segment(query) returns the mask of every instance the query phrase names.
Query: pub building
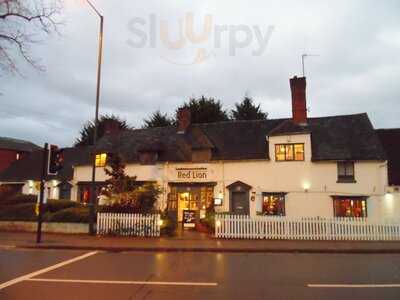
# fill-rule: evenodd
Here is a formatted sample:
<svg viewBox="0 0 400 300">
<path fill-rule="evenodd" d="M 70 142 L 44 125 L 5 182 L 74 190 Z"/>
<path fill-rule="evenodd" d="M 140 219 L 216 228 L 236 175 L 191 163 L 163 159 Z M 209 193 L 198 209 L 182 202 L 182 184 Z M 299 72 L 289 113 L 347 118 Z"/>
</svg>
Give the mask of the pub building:
<svg viewBox="0 0 400 300">
<path fill-rule="evenodd" d="M 308 117 L 306 99 L 306 77 L 290 78 L 292 118 L 243 121 L 229 121 L 201 124 L 192 124 L 189 110 L 179 110 L 177 126 L 122 131 L 112 122 L 106 125 L 106 135 L 100 139 L 96 148 L 96 190 L 99 195 L 107 177 L 103 170 L 110 155 L 119 154 L 126 163 L 125 173 L 137 177 L 138 184 L 156 181 L 164 191 L 156 204 L 160 210 L 168 210 L 176 215 L 180 223 L 185 217 L 194 218 L 196 222 L 205 216 L 207 210 L 254 216 L 260 215 L 298 217 L 348 217 L 393 218 L 400 216 L 400 184 L 397 169 L 388 173 L 388 167 L 398 164 L 397 154 L 388 159 L 397 160 L 395 164 L 389 163 L 383 144 L 393 148 L 390 139 L 397 139 L 393 136 L 385 136 L 388 143 L 382 143 L 380 137 L 383 133 L 375 131 L 366 113 L 323 117 Z M 80 153 L 70 157 L 69 162 L 70 170 L 65 178 L 58 180 L 70 184 L 70 198 L 75 201 L 88 202 L 90 198 L 91 165 L 88 153 L 94 150 L 83 147 Z M 0 174 L 0 181 L 8 177 Z"/>
</svg>

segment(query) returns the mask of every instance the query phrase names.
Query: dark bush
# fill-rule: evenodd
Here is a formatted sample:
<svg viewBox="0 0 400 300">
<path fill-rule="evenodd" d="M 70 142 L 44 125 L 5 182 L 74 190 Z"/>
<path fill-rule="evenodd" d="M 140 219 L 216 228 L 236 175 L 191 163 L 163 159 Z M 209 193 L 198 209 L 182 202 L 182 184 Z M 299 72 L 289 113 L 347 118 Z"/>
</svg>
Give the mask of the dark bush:
<svg viewBox="0 0 400 300">
<path fill-rule="evenodd" d="M 161 214 L 161 219 L 163 222 L 163 223 L 160 229 L 161 229 L 161 235 L 163 235 L 172 236 L 176 234 L 177 224 L 177 217 L 175 212 L 171 212 L 167 211 Z"/>
<path fill-rule="evenodd" d="M 1 206 L 8 205 L 15 205 L 27 203 L 36 203 L 37 201 L 37 195 L 30 195 L 20 194 L 16 194 L 11 196 L 10 196 L 6 199 L 4 199 L 0 200 L 0 204 Z"/>
<path fill-rule="evenodd" d="M 11 187 L 7 185 L 0 185 L 0 203 L 6 200 L 8 200 L 8 198 L 15 194 L 15 190 Z"/>
<path fill-rule="evenodd" d="M 49 199 L 46 204 L 45 209 L 47 211 L 51 213 L 52 213 L 69 208 L 73 207 L 77 207 L 81 205 L 80 204 L 76 202 L 67 200 L 57 200 Z"/>
<path fill-rule="evenodd" d="M 56 222 L 77 223 L 88 223 L 89 221 L 89 208 L 87 207 L 71 207 L 52 213 L 47 213 L 45 216 L 45 221 L 48 222 Z"/>
<path fill-rule="evenodd" d="M 207 226 L 210 231 L 213 232 L 214 232 L 215 228 L 215 212 L 212 210 L 208 210 L 207 209 L 205 218 L 201 220 L 201 223 Z"/>
<path fill-rule="evenodd" d="M 24 203 L 20 204 L 7 206 L 2 206 L 0 209 L 0 220 L 15 221 L 34 221 L 38 218 L 37 217 L 35 213 L 35 208 L 36 204 L 34 203 Z"/>
</svg>

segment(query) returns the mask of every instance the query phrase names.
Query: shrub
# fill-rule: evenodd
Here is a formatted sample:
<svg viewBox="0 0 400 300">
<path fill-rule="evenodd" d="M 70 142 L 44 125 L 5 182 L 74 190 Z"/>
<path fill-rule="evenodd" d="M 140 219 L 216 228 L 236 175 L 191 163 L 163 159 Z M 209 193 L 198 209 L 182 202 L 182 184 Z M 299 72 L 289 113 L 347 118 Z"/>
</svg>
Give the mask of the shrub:
<svg viewBox="0 0 400 300">
<path fill-rule="evenodd" d="M 56 222 L 77 223 L 88 223 L 89 221 L 89 208 L 87 207 L 70 207 L 53 213 L 49 213 L 45 215 L 45 221 L 50 222 Z"/>
<path fill-rule="evenodd" d="M 160 229 L 161 229 L 161 235 L 163 235 L 172 236 L 176 234 L 177 222 L 177 217 L 175 212 L 172 212 L 166 211 L 161 214 L 161 220 L 163 220 L 163 223 Z"/>
<path fill-rule="evenodd" d="M 45 209 L 47 211 L 51 213 L 52 213 L 69 208 L 74 207 L 78 207 L 79 205 L 79 203 L 73 201 L 67 200 L 59 200 L 49 199 L 46 204 Z"/>
<path fill-rule="evenodd" d="M 10 197 L 15 194 L 15 191 L 10 186 L 6 185 L 0 185 L 0 203 L 6 200 Z"/>
<path fill-rule="evenodd" d="M 30 195 L 20 194 L 17 194 L 10 196 L 6 199 L 2 198 L 4 199 L 0 201 L 0 205 L 4 206 L 5 205 L 15 205 L 27 203 L 36 203 L 37 201 L 37 195 Z"/>
<path fill-rule="evenodd" d="M 208 210 L 207 209 L 205 218 L 201 220 L 202 223 L 207 226 L 209 230 L 213 232 L 215 229 L 215 212 L 212 210 Z"/>
<path fill-rule="evenodd" d="M 37 217 L 35 213 L 35 208 L 36 204 L 34 203 L 24 203 L 15 205 L 7 206 L 3 206 L 0 211 L 0 220 L 15 221 L 34 221 L 38 218 Z"/>
<path fill-rule="evenodd" d="M 162 191 L 158 185 L 154 183 L 147 183 L 142 186 L 135 188 L 134 190 L 112 195 L 110 199 L 111 205 L 103 208 L 105 212 L 124 213 L 139 213 L 146 214 L 154 212 L 154 205 Z"/>
</svg>

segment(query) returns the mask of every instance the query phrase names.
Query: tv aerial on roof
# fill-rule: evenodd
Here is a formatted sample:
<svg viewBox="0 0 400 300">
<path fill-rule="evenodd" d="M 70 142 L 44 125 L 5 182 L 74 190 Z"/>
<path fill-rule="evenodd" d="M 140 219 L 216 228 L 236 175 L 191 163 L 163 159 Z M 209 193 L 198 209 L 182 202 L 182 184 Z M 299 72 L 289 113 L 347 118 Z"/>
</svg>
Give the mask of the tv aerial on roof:
<svg viewBox="0 0 400 300">
<path fill-rule="evenodd" d="M 317 57 L 321 55 L 315 54 L 308 54 L 304 53 L 306 54 L 302 54 L 302 73 L 304 78 L 305 76 L 305 58 L 308 57 Z"/>
</svg>

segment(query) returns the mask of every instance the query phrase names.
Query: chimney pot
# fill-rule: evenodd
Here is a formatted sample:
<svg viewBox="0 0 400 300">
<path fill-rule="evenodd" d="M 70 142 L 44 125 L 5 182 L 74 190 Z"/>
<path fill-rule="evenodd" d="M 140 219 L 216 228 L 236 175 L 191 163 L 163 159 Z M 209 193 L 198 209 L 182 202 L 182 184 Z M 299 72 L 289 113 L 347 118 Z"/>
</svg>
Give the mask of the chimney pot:
<svg viewBox="0 0 400 300">
<path fill-rule="evenodd" d="M 104 122 L 104 134 L 109 134 L 113 135 L 118 133 L 121 129 L 120 127 L 120 123 L 116 120 L 110 119 L 106 119 Z"/>
<path fill-rule="evenodd" d="M 295 76 L 290 80 L 290 84 L 292 99 L 292 116 L 293 120 L 296 124 L 303 125 L 307 124 L 307 115 L 306 92 L 306 77 L 299 77 Z"/>
<path fill-rule="evenodd" d="M 178 121 L 178 133 L 183 133 L 187 130 L 191 123 L 191 113 L 189 108 L 183 108 L 179 109 L 177 117 Z"/>
</svg>

